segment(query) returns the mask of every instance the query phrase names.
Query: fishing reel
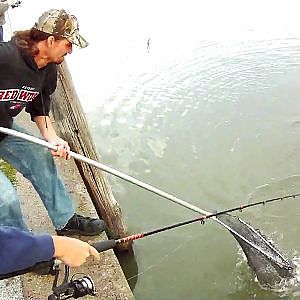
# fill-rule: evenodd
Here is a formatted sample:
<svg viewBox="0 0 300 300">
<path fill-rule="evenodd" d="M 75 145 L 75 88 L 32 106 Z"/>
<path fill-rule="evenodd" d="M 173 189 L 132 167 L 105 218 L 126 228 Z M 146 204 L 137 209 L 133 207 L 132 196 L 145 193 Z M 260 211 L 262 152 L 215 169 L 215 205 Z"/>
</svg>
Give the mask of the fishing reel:
<svg viewBox="0 0 300 300">
<path fill-rule="evenodd" d="M 84 296 L 89 295 L 95 296 L 96 295 L 94 282 L 90 276 L 85 275 L 81 278 L 74 279 L 76 274 L 72 276 L 69 281 L 69 274 L 70 270 L 69 266 L 65 266 L 64 278 L 61 284 L 57 286 L 60 269 L 59 263 L 54 263 L 53 270 L 52 274 L 55 276 L 52 288 L 53 293 L 48 296 L 48 300 L 60 300 L 74 298 L 76 299 Z"/>
<path fill-rule="evenodd" d="M 77 274 L 73 275 L 69 281 L 70 266 L 65 265 L 65 269 L 64 276 L 62 283 L 58 285 L 58 281 L 60 269 L 62 262 L 56 259 L 51 259 L 53 260 L 36 263 L 34 266 L 21 270 L 5 274 L 0 274 L 0 280 L 1 280 L 21 275 L 31 272 L 41 275 L 51 274 L 55 276 L 53 282 L 52 289 L 53 293 L 48 296 L 48 300 L 62 300 L 66 299 L 75 298 L 75 299 L 89 295 L 95 296 L 96 295 L 94 282 L 90 276 L 85 275 L 81 278 L 74 279 Z"/>
</svg>

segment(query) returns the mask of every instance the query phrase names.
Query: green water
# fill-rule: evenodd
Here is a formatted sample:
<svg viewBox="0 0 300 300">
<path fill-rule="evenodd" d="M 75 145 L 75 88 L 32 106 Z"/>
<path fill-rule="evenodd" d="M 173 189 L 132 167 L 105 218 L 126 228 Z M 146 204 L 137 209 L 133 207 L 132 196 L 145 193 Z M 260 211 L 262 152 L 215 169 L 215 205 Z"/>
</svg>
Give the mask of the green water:
<svg viewBox="0 0 300 300">
<path fill-rule="evenodd" d="M 166 85 L 154 79 L 143 85 L 137 80 L 136 86 L 143 86 L 143 99 L 133 90 L 111 114 L 104 114 L 105 106 L 89 116 L 94 137 L 103 161 L 116 168 L 177 196 L 208 211 L 220 210 L 251 201 L 257 201 L 300 191 L 299 158 L 299 86 L 300 71 L 297 65 L 300 57 L 293 47 L 274 56 L 272 49 L 265 49 L 258 41 L 252 53 L 247 53 L 247 64 L 255 67 L 249 74 L 243 75 L 245 60 L 243 53 L 236 53 L 235 59 L 210 57 L 205 70 L 196 52 L 201 53 L 201 46 L 195 52 L 190 65 L 178 65 L 177 74 L 185 73 L 186 78 L 193 78 L 193 85 L 188 85 L 176 77 L 170 79 L 169 69 L 163 75 Z M 234 240 L 229 233 L 215 224 L 199 225 L 195 224 L 134 242 L 135 261 L 127 261 L 129 282 L 134 290 L 137 299 L 271 299 L 282 297 L 286 293 L 275 293 L 260 288 Z M 192 218 L 194 213 L 115 178 L 110 178 L 115 195 L 121 205 L 131 232 L 139 232 Z M 298 240 L 299 216 L 298 201 L 287 201 L 280 204 L 254 208 L 242 214 L 242 218 L 256 226 L 272 237 L 289 258 L 298 258 L 299 245 Z M 221 66 L 219 78 L 215 84 L 211 72 L 217 72 Z M 298 299 L 297 293 L 288 291 L 287 299 Z M 230 77 L 227 73 L 227 69 L 232 73 Z M 111 105 L 112 97 L 106 105 Z"/>
<path fill-rule="evenodd" d="M 97 76 L 88 78 L 89 89 L 79 88 L 79 94 L 87 113 L 90 127 L 103 162 L 209 211 L 219 210 L 254 201 L 300 192 L 300 100 L 300 51 L 299 8 L 296 1 L 247 1 L 189 1 L 185 3 L 178 1 L 155 2 L 147 5 L 143 2 L 123 5 L 121 11 L 110 6 L 106 13 L 116 13 L 117 20 L 98 27 L 97 35 L 104 37 L 85 54 L 85 68 Z M 300 299 L 298 284 L 277 292 L 260 288 L 233 236 L 212 221 L 205 225 L 194 224 L 138 240 L 134 244 L 135 258 L 126 257 L 122 259 L 128 280 L 137 300 L 173 299 Z M 137 233 L 192 218 L 195 213 L 116 178 L 109 177 L 116 198 L 120 204 L 131 233 Z M 241 214 L 242 219 L 249 222 L 269 236 L 288 258 L 299 260 L 299 199 L 250 209 Z M 87 86 L 81 74 L 73 74 L 78 86 Z M 110 33 L 109 38 L 103 33 L 104 28 Z M 150 37 L 150 48 L 145 44 Z M 97 58 L 89 62 L 89 57 Z"/>
</svg>

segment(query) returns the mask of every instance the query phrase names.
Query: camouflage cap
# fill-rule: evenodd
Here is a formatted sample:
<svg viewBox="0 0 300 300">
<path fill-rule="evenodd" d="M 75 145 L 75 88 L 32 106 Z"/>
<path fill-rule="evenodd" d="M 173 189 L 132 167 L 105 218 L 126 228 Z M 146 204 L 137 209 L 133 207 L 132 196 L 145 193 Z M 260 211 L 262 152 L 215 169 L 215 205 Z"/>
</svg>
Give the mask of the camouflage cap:
<svg viewBox="0 0 300 300">
<path fill-rule="evenodd" d="M 75 16 L 70 14 L 62 9 L 52 9 L 43 13 L 39 18 L 37 23 L 33 26 L 40 31 L 58 36 L 64 37 L 70 42 L 75 45 L 81 48 L 84 48 L 88 46 L 88 42 L 79 34 L 79 27 L 78 22 Z"/>
</svg>

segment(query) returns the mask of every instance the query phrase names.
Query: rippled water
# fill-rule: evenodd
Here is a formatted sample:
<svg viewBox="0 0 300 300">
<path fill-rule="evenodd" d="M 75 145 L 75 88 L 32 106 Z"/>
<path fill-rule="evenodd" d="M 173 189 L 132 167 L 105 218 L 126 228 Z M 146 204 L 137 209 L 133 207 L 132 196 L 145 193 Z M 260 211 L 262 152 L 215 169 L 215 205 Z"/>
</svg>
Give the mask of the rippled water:
<svg viewBox="0 0 300 300">
<path fill-rule="evenodd" d="M 65 1 L 64 5 L 79 17 L 82 31 L 91 44 L 88 48 L 74 53 L 68 60 L 78 94 L 86 111 L 93 136 L 104 163 L 171 193 L 205 210 L 213 211 L 261 200 L 300 192 L 299 138 L 300 134 L 300 46 L 299 6 L 298 1 L 234 1 L 191 1 L 150 1 L 113 1 L 83 6 L 81 1 Z M 124 258 L 128 278 L 137 300 L 166 299 L 300 299 L 299 287 L 296 283 L 280 292 L 261 289 L 248 266 L 238 245 L 228 232 L 209 220 L 206 225 L 194 224 L 138 240 L 134 244 L 135 259 Z M 192 218 L 194 213 L 113 177 L 109 177 L 114 193 L 121 206 L 131 233 L 136 233 Z M 299 199 L 249 209 L 240 214 L 241 218 L 266 233 L 285 254 L 297 263 L 300 257 L 299 230 Z M 61 6 L 59 1 L 44 1 L 49 6 Z M 36 5 L 33 0 L 27 0 L 23 7 Z M 16 16 L 11 21 L 25 20 Z"/>
<path fill-rule="evenodd" d="M 204 209 L 211 210 L 226 208 L 245 202 L 265 199 L 300 191 L 298 148 L 299 122 L 299 86 L 300 38 L 279 38 L 270 40 L 257 40 L 234 43 L 202 41 L 184 55 L 158 70 L 153 74 L 143 74 L 131 79 L 130 86 L 121 86 L 94 112 L 88 115 L 96 142 L 103 161 L 119 169 L 180 197 Z M 205 226 L 193 225 L 134 242 L 139 276 L 134 284 L 137 299 L 238 299 L 245 298 L 272 299 L 283 295 L 260 289 L 230 234 L 212 223 Z M 190 218 L 194 214 L 117 179 L 111 178 L 114 191 L 123 208 L 131 232 L 139 232 Z M 269 234 L 290 258 L 298 256 L 298 204 L 288 202 L 249 210 L 241 216 Z M 287 292 L 288 297 L 297 298 L 297 292 Z"/>
<path fill-rule="evenodd" d="M 98 148 L 104 162 L 173 194 L 206 210 L 212 211 L 300 191 L 299 150 L 300 36 L 291 31 L 262 35 L 259 26 L 251 30 L 246 28 L 243 37 L 224 38 L 209 39 L 199 36 L 191 41 L 185 40 L 185 46 L 176 56 L 176 49 L 170 52 L 170 56 L 162 59 L 155 48 L 136 58 L 139 62 L 144 60 L 146 70 L 131 72 L 122 68 L 120 84 L 88 114 L 91 127 Z M 297 285 L 280 292 L 264 290 L 257 283 L 236 243 L 227 231 L 208 221 L 205 226 L 195 224 L 136 241 L 134 245 L 136 264 L 128 262 L 128 275 L 137 299 L 273 299 L 277 298 L 294 299 L 300 298 Z M 191 218 L 194 214 L 165 200 L 111 177 L 114 192 L 121 205 L 131 232 L 139 232 Z M 297 259 L 299 252 L 298 234 L 299 230 L 298 202 L 293 200 L 245 211 L 241 217 L 268 234 L 289 258 Z"/>
</svg>

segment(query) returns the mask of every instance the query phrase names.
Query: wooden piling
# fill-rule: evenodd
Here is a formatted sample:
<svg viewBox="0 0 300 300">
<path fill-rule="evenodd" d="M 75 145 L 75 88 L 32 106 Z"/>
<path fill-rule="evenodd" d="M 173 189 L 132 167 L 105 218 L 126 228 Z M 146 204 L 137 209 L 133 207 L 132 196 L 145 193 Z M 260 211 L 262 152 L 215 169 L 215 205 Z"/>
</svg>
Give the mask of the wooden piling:
<svg viewBox="0 0 300 300">
<path fill-rule="evenodd" d="M 55 128 L 60 136 L 69 143 L 71 150 L 94 160 L 100 161 L 99 157 L 92 139 L 83 110 L 75 90 L 69 70 L 65 62 L 58 66 L 58 79 L 56 91 L 52 94 L 52 105 L 51 109 L 55 123 Z M 107 235 L 111 238 L 115 239 L 127 236 L 127 228 L 123 220 L 121 209 L 114 197 L 110 186 L 104 173 L 99 169 L 79 161 L 75 161 L 82 178 L 99 217 L 105 221 L 109 229 Z M 124 244 L 120 243 L 118 250 L 131 250 L 131 243 Z"/>
</svg>

